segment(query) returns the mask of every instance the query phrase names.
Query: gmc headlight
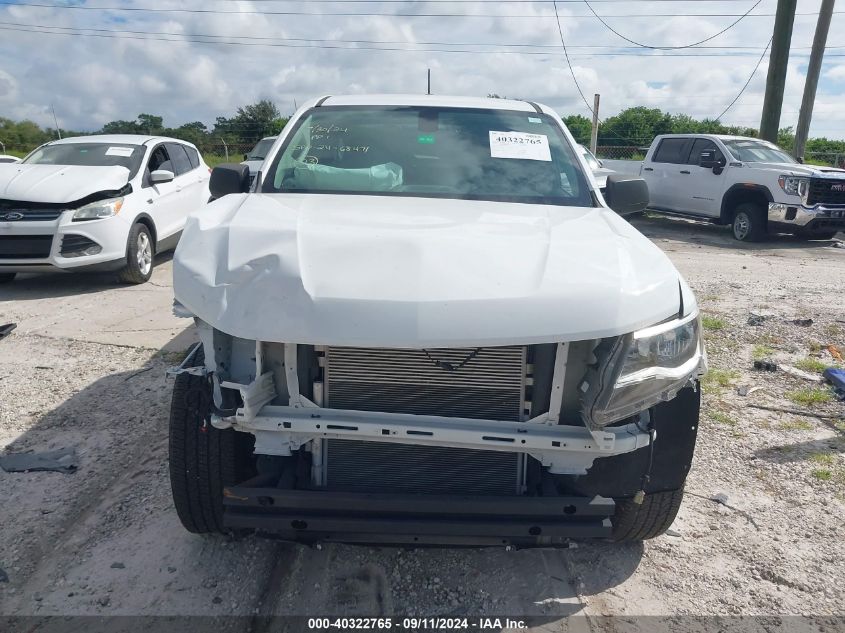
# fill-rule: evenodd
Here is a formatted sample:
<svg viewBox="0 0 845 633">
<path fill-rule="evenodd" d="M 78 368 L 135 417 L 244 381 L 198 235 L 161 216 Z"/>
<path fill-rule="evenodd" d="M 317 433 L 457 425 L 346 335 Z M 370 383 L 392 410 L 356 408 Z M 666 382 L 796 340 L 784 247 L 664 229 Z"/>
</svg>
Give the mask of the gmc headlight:
<svg viewBox="0 0 845 633">
<path fill-rule="evenodd" d="M 590 428 L 599 428 L 638 413 L 662 401 L 669 401 L 691 380 L 703 373 L 705 361 L 700 339 L 700 321 L 697 311 L 689 316 L 650 327 L 619 338 L 603 341 L 596 350 L 598 365 L 587 373 L 580 386 L 583 418 Z"/>
<path fill-rule="evenodd" d="M 801 177 L 782 175 L 778 177 L 778 182 L 782 189 L 787 195 L 800 196 L 804 200 L 806 199 L 809 188 L 809 179 L 805 177 Z"/>
<path fill-rule="evenodd" d="M 79 208 L 73 213 L 72 221 L 84 221 L 110 217 L 117 215 L 121 209 L 124 199 L 123 197 L 109 199 L 96 201 Z"/>
</svg>

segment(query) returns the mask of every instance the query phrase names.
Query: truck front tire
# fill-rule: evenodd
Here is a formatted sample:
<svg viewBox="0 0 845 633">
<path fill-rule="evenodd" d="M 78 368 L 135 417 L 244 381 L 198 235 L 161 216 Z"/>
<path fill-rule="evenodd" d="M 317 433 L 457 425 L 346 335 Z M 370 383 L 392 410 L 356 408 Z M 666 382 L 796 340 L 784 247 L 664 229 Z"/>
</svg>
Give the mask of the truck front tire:
<svg viewBox="0 0 845 633">
<path fill-rule="evenodd" d="M 183 373 L 176 377 L 172 398 L 169 431 L 169 466 L 172 494 L 178 516 L 184 528 L 193 533 L 228 533 L 223 524 L 223 488 L 244 481 L 252 475 L 252 436 L 229 429 L 221 430 L 211 427 L 212 387 L 208 377 Z M 201 347 L 195 357 L 195 365 L 202 366 L 205 360 Z"/>
<path fill-rule="evenodd" d="M 676 490 L 647 494 L 640 505 L 631 500 L 617 501 L 616 513 L 611 520 L 613 530 L 612 539 L 618 542 L 638 541 L 656 537 L 664 533 L 672 524 L 680 508 L 683 497 L 683 488 Z"/>
<path fill-rule="evenodd" d="M 732 231 L 734 238 L 740 241 L 753 242 L 761 241 L 766 234 L 766 219 L 764 210 L 758 205 L 754 203 L 743 203 L 736 207 L 732 224 Z"/>
</svg>

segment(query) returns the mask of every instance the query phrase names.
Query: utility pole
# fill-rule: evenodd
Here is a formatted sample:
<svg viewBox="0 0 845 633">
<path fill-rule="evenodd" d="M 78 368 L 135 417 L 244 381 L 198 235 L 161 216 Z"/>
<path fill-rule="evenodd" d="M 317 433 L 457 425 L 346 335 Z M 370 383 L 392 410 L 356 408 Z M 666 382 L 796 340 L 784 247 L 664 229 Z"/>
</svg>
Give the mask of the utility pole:
<svg viewBox="0 0 845 633">
<path fill-rule="evenodd" d="M 778 133 L 782 108 L 784 90 L 794 19 L 796 10 L 797 0 L 778 0 L 771 52 L 770 56 L 765 95 L 760 127 L 760 137 L 771 142 L 776 142 Z"/>
<path fill-rule="evenodd" d="M 54 106 L 51 102 L 51 108 L 57 133 L 60 140 L 62 139 L 61 131 L 59 127 L 58 121 L 56 115 Z"/>
<path fill-rule="evenodd" d="M 427 73 L 427 95 L 431 95 L 431 70 L 432 69 L 428 68 Z"/>
<path fill-rule="evenodd" d="M 590 147 L 590 151 L 595 155 L 597 147 L 597 142 L 599 119 L 600 94 L 594 94 L 594 101 Z"/>
<path fill-rule="evenodd" d="M 812 116 L 818 81 L 828 34 L 834 7 L 835 0 L 822 0 L 806 77 L 804 91 L 796 133 L 793 154 L 799 161 L 803 162 L 805 148 Z"/>
</svg>

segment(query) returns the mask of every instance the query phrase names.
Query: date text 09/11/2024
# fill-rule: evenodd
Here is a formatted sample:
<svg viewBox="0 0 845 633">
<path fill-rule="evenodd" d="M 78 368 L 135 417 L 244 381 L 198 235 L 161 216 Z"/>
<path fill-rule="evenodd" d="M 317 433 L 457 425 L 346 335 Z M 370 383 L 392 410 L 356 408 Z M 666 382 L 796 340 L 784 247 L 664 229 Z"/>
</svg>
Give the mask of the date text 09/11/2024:
<svg viewBox="0 0 845 633">
<path fill-rule="evenodd" d="M 469 618 L 460 617 L 454 618 L 430 617 L 406 617 L 401 619 L 357 617 L 353 618 L 308 618 L 308 630 L 390 630 L 394 629 L 411 631 L 428 630 L 440 631 L 447 630 L 517 630 L 526 629 L 524 620 L 505 618 L 489 617 Z"/>
</svg>

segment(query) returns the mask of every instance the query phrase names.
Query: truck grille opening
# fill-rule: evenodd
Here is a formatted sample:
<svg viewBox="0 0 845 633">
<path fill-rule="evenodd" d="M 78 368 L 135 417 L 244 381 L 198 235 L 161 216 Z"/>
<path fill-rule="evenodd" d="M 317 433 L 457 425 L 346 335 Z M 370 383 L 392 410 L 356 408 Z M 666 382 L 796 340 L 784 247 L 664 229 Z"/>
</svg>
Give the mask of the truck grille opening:
<svg viewBox="0 0 845 633">
<path fill-rule="evenodd" d="M 428 349 L 327 348 L 325 352 L 325 405 L 330 408 L 515 421 L 523 418 L 526 377 L 527 348 L 520 346 L 507 347 Z M 514 453 L 350 440 L 329 440 L 324 443 L 325 485 L 331 489 L 379 492 L 405 492 L 421 494 L 482 494 L 513 495 L 521 492 L 525 456 Z"/>
<path fill-rule="evenodd" d="M 845 205 L 845 183 L 842 179 L 820 178 L 811 178 L 810 181 L 807 204 L 811 205 L 818 204 Z"/>
</svg>

